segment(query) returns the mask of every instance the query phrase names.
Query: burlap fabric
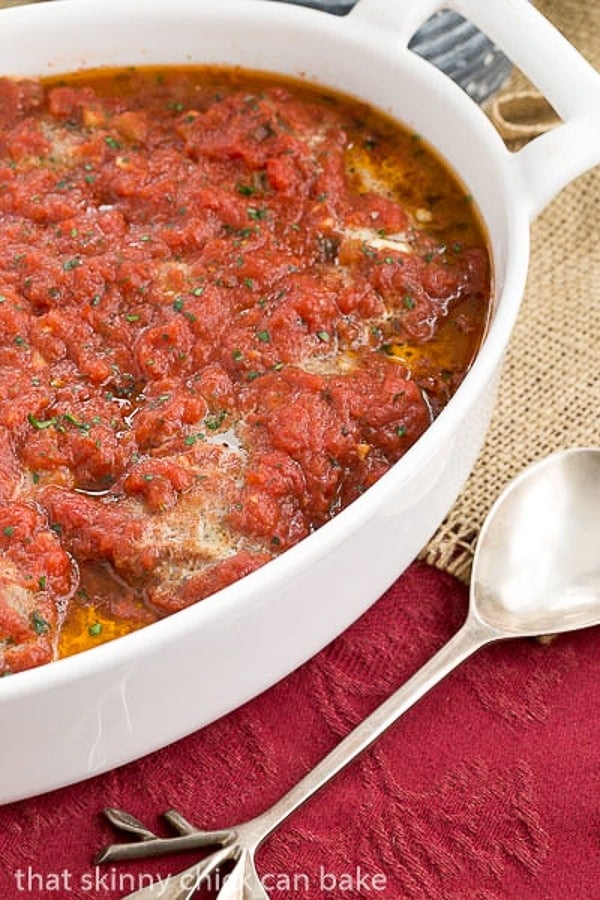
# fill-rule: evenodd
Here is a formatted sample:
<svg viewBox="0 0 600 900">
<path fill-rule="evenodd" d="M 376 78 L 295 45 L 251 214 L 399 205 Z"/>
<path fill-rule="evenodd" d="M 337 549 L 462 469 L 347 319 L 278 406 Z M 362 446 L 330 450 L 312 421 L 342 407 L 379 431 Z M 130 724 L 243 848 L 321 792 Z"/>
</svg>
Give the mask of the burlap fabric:
<svg viewBox="0 0 600 900">
<path fill-rule="evenodd" d="M 530 462 L 565 447 L 600 445 L 600 169 L 579 178 L 556 198 L 533 225 L 530 271 L 523 304 L 507 353 L 492 423 L 482 452 L 474 470 L 458 500 L 422 555 L 426 561 L 468 582 L 477 535 L 488 509 L 505 484 Z M 600 65 L 600 4 L 586 0 L 537 0 L 536 5 L 598 69 Z M 535 130 L 535 118 L 551 125 L 547 110 L 533 97 L 501 102 L 494 111 L 513 118 L 516 128 L 507 130 L 511 138 Z M 503 94 L 529 88 L 521 74 L 515 73 Z"/>
</svg>

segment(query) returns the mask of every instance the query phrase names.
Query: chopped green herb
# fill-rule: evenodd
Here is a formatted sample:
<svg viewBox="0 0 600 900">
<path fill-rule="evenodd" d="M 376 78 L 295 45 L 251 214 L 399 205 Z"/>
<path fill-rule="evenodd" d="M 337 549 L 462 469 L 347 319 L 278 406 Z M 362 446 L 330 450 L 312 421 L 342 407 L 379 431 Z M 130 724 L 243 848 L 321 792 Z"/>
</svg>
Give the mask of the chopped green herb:
<svg viewBox="0 0 600 900">
<path fill-rule="evenodd" d="M 103 627 L 101 623 L 96 622 L 89 626 L 88 631 L 89 635 L 94 637 L 98 636 L 102 633 Z"/>
<path fill-rule="evenodd" d="M 376 253 L 374 249 L 369 246 L 366 241 L 363 241 L 361 247 L 363 254 L 371 258 L 375 257 Z"/>
<path fill-rule="evenodd" d="M 247 211 L 250 219 L 256 220 L 260 220 L 265 219 L 268 215 L 268 209 L 263 207 L 264 208 L 249 207 Z"/>
<path fill-rule="evenodd" d="M 407 431 L 406 427 L 403 425 L 401 425 L 396 427 L 396 435 L 399 437 L 403 437 L 406 435 Z"/>
<path fill-rule="evenodd" d="M 154 475 L 150 473 L 144 473 L 142 476 L 143 480 L 149 482 L 153 480 L 154 479 Z"/>
<path fill-rule="evenodd" d="M 89 431 L 91 427 L 90 424 L 79 420 L 70 413 L 64 413 L 62 418 L 74 426 L 84 431 Z"/>
<path fill-rule="evenodd" d="M 407 294 L 403 298 L 403 303 L 406 309 L 411 310 L 415 307 L 416 303 L 412 296 Z"/>
<path fill-rule="evenodd" d="M 81 259 L 77 257 L 71 259 L 64 262 L 62 267 L 64 271 L 70 271 L 82 265 Z"/>
<path fill-rule="evenodd" d="M 318 338 L 321 342 L 327 342 L 330 340 L 330 336 L 328 332 L 324 330 L 320 330 L 316 334 Z"/>
<path fill-rule="evenodd" d="M 232 356 L 235 361 L 239 361 L 243 358 L 243 354 L 241 350 L 235 348 L 232 352 Z"/>
<path fill-rule="evenodd" d="M 138 314 L 129 314 L 127 315 L 126 316 L 126 320 L 131 323 L 136 322 L 141 318 Z"/>
<path fill-rule="evenodd" d="M 252 279 L 248 277 L 247 277 L 243 279 L 243 283 L 247 288 L 252 289 L 253 289 L 254 285 L 254 283 Z"/>
<path fill-rule="evenodd" d="M 206 427 L 210 430 L 217 430 L 222 424 L 227 414 L 226 411 L 222 411 L 217 414 L 212 414 L 208 415 L 205 419 L 205 423 Z"/>
<path fill-rule="evenodd" d="M 38 580 L 38 586 L 41 591 L 45 590 L 46 588 L 47 579 L 46 576 L 40 576 Z"/>
<path fill-rule="evenodd" d="M 37 430 L 41 430 L 57 425 L 57 418 L 53 417 L 50 419 L 45 420 L 41 420 L 37 419 L 31 412 L 28 416 L 28 420 L 31 425 Z"/>
<path fill-rule="evenodd" d="M 116 150 L 122 149 L 122 144 L 117 140 L 113 136 L 107 135 L 104 139 L 106 143 L 111 149 Z"/>
<path fill-rule="evenodd" d="M 240 183 L 239 182 L 236 186 L 238 193 L 244 196 L 250 196 L 254 194 L 256 190 L 253 186 Z"/>
<path fill-rule="evenodd" d="M 62 532 L 62 525 L 59 523 L 54 523 L 49 527 L 59 536 Z"/>
<path fill-rule="evenodd" d="M 269 332 L 266 330 L 260 330 L 256 332 L 256 336 L 260 341 L 265 343 L 269 343 L 271 339 Z"/>
<path fill-rule="evenodd" d="M 33 484 L 38 484 L 40 480 L 40 476 L 38 472 L 33 472 L 32 474 L 32 478 Z"/>
<path fill-rule="evenodd" d="M 49 623 L 36 611 L 34 611 L 31 618 L 32 627 L 36 634 L 40 635 L 48 632 L 50 628 Z"/>
<path fill-rule="evenodd" d="M 94 296 L 91 301 L 90 300 L 91 305 L 95 307 L 99 305 L 101 301 L 101 298 L 99 294 L 94 295 Z"/>
<path fill-rule="evenodd" d="M 248 381 L 250 381 L 254 380 L 259 377 L 261 373 L 256 371 L 251 371 L 249 372 L 248 372 L 246 377 Z"/>
<path fill-rule="evenodd" d="M 193 295 L 197 297 L 201 296 L 204 292 L 204 287 L 199 286 L 201 287 L 196 287 L 192 292 Z"/>
<path fill-rule="evenodd" d="M 12 537 L 14 533 L 15 529 L 14 526 L 5 526 L 3 529 L 3 534 L 7 537 Z"/>
<path fill-rule="evenodd" d="M 25 340 L 22 336 L 18 335 L 14 338 L 14 343 L 18 346 L 25 346 L 26 344 Z"/>
</svg>

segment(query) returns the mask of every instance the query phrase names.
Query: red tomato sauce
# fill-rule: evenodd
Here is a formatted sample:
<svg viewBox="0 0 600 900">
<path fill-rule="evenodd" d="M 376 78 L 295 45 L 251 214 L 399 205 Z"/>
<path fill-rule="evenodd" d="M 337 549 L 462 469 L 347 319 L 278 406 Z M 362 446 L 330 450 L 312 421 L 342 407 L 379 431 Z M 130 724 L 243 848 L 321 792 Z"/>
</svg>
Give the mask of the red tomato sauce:
<svg viewBox="0 0 600 900">
<path fill-rule="evenodd" d="M 225 69 L 191 68 L 94 72 L 45 81 L 0 80 L 0 673 L 13 673 L 109 640 L 189 605 L 251 572 L 322 525 L 376 482 L 415 442 L 457 389 L 479 347 L 490 307 L 490 265 L 486 241 L 469 196 L 418 137 L 359 102 L 292 81 Z"/>
</svg>

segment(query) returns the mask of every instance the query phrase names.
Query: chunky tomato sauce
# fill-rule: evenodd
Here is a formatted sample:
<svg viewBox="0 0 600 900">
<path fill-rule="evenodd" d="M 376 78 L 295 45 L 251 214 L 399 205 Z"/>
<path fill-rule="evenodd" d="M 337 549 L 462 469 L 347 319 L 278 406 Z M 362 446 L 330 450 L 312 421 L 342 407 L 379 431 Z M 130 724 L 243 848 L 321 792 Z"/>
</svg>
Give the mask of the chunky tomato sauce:
<svg viewBox="0 0 600 900">
<path fill-rule="evenodd" d="M 235 71 L 198 69 L 99 72 L 45 82 L 0 80 L 0 673 L 16 672 L 100 643 L 194 603 L 255 569 L 318 528 L 372 485 L 419 437 L 458 387 L 480 343 L 488 311 L 490 287 L 489 252 L 469 198 L 418 138 L 358 102 L 286 80 Z"/>
</svg>

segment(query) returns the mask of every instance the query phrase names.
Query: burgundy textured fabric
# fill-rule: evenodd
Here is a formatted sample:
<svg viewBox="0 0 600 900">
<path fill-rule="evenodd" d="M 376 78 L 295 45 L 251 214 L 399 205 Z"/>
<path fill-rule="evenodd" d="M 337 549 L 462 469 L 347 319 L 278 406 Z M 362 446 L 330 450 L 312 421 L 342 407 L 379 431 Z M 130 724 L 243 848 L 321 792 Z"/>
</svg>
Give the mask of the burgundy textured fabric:
<svg viewBox="0 0 600 900">
<path fill-rule="evenodd" d="M 327 898 L 467 900 L 600 898 L 600 628 L 558 638 L 548 647 L 529 641 L 514 641 L 487 648 L 461 667 L 414 708 L 366 754 L 284 824 L 261 849 L 257 863 L 274 900 Z M 360 621 L 308 664 L 263 695 L 217 723 L 164 750 L 91 781 L 0 809 L 0 898 L 117 899 L 157 875 L 175 871 L 194 861 L 191 856 L 94 868 L 93 852 L 116 837 L 98 813 L 105 804 L 127 809 L 153 830 L 162 830 L 156 815 L 173 805 L 198 826 L 212 828 L 239 822 L 263 810 L 314 765 L 343 735 L 424 662 L 456 630 L 466 613 L 467 591 L 458 581 L 423 564 L 415 564 Z"/>
</svg>

